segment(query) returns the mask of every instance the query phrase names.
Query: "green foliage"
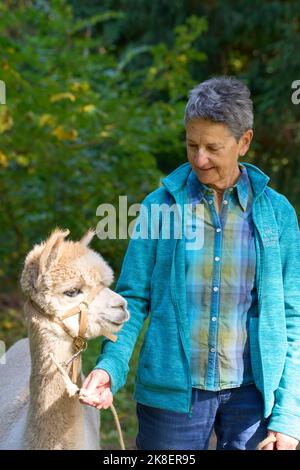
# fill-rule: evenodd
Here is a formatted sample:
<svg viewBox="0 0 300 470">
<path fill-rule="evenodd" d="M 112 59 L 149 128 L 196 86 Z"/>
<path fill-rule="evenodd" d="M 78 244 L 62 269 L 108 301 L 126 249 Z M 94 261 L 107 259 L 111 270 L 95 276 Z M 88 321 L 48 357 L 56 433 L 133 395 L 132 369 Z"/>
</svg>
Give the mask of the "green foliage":
<svg viewBox="0 0 300 470">
<path fill-rule="evenodd" d="M 194 0 L 176 1 L 148 0 L 91 0 L 83 4 L 77 0 L 71 0 L 79 14 L 83 16 L 92 11 L 114 8 L 125 13 L 125 17 L 112 24 L 99 25 L 104 41 L 110 45 L 112 40 L 120 52 L 128 48 L 141 47 L 163 43 L 168 49 L 173 47 L 176 27 L 184 23 L 191 16 L 206 19 L 208 27 L 205 33 L 199 36 L 192 48 L 205 53 L 207 60 L 200 65 L 189 58 L 189 67 L 192 79 L 199 83 L 212 75 L 231 74 L 244 80 L 250 87 L 254 101 L 255 111 L 255 139 L 247 156 L 247 160 L 257 165 L 271 177 L 271 185 L 280 192 L 286 195 L 300 214 L 300 171 L 299 158 L 300 146 L 299 129 L 300 105 L 294 105 L 291 100 L 292 91 L 291 86 L 293 81 L 300 79 L 300 35 L 299 24 L 300 4 L 295 0 L 227 0 L 205 0 L 201 2 Z M 170 136 L 165 129 L 166 139 L 162 138 L 155 153 L 160 168 L 167 173 L 185 159 L 183 148 L 184 133 L 178 133 L 174 142 L 170 142 Z M 147 61 L 147 57 L 143 55 L 132 65 L 137 69 Z M 174 107 L 171 96 L 164 96 L 163 102 Z M 191 26 L 188 30 L 192 34 L 196 29 Z M 182 75 L 178 73 L 177 80 L 181 80 Z M 159 83 L 160 77 L 153 76 Z M 176 115 L 180 115 L 176 109 Z"/>
<path fill-rule="evenodd" d="M 299 125 L 300 107 L 293 104 L 291 99 L 292 91 L 292 82 L 300 78 L 300 57 L 299 53 L 300 41 L 299 19 L 300 5 L 293 0 L 283 2 L 279 0 L 265 1 L 255 0 L 250 2 L 246 0 L 217 0 L 211 7 L 208 2 L 203 2 L 202 12 L 208 19 L 209 29 L 206 37 L 201 38 L 198 46 L 204 49 L 208 58 L 204 67 L 206 74 L 231 74 L 243 79 L 251 89 L 254 102 L 255 118 L 255 138 L 251 149 L 247 156 L 248 160 L 258 166 L 271 177 L 271 185 L 280 192 L 286 195 L 300 213 L 300 187 L 299 183 L 300 177 L 299 155 L 300 151 L 300 129 Z"/>
<path fill-rule="evenodd" d="M 0 194 L 2 201 L 2 209 L 0 214 L 2 263 L 0 275 L 16 277 L 21 268 L 21 261 L 34 242 L 42 240 L 55 226 L 70 227 L 72 237 L 78 237 L 90 226 L 97 225 L 96 208 L 101 203 L 118 204 L 118 195 L 128 195 L 129 203 L 141 202 L 145 195 L 158 186 L 160 174 L 156 166 L 155 154 L 162 151 L 166 141 L 179 146 L 182 112 L 182 100 L 188 86 L 192 84 L 188 67 L 189 61 L 203 61 L 204 56 L 190 46 L 205 28 L 203 20 L 193 17 L 176 29 L 176 39 L 171 50 L 162 44 L 143 49 L 129 48 L 119 56 L 112 47 L 105 47 L 101 35 L 94 36 L 92 30 L 97 25 L 124 17 L 120 12 L 107 11 L 89 18 L 74 20 L 72 8 L 63 0 L 56 0 L 51 2 L 23 2 L 11 9 L 9 1 L 2 3 L 0 12 L 1 76 L 7 87 L 7 105 L 0 108 Z M 96 246 L 111 262 L 114 268 L 118 268 L 127 242 L 117 241 L 103 241 Z M 150 66 L 131 71 L 130 65 L 138 54 L 148 54 Z M 189 33 L 191 26 L 196 31 Z"/>
</svg>

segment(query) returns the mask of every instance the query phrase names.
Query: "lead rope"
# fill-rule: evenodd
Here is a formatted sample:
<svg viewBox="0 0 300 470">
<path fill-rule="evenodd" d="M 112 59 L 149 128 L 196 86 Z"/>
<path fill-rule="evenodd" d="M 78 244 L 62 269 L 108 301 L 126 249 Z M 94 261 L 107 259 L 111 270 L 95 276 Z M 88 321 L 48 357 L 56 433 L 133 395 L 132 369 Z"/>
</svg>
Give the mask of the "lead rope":
<svg viewBox="0 0 300 470">
<path fill-rule="evenodd" d="M 113 404 L 108 408 L 110 408 L 112 413 L 117 431 L 119 443 L 121 448 L 121 450 L 126 450 L 124 442 L 124 440 L 120 423 L 117 412 Z M 88 343 L 86 343 L 84 348 L 78 350 L 68 361 L 61 364 L 60 365 L 56 364 L 60 371 L 62 372 L 61 367 L 63 365 L 66 369 L 70 364 L 74 365 L 74 361 L 78 360 L 80 358 L 80 354 L 84 351 L 86 350 L 87 344 Z M 77 392 L 78 396 L 80 394 L 80 390 L 78 386 L 76 387 L 78 388 Z M 72 381 L 75 385 L 76 385 L 76 382 Z M 74 367 L 73 370 L 73 374 L 71 375 L 74 375 Z M 78 371 L 77 367 L 76 368 Z"/>
<path fill-rule="evenodd" d="M 121 450 L 126 450 L 125 447 L 123 436 L 119 420 L 116 410 L 113 404 L 110 407 L 112 413 L 114 418 L 115 425 L 117 429 L 118 437 Z"/>
<path fill-rule="evenodd" d="M 73 383 L 70 378 L 66 371 L 62 366 L 66 367 L 65 368 L 77 358 L 83 350 L 75 353 L 68 361 L 61 364 L 57 363 L 54 357 L 52 357 L 53 362 L 55 363 L 58 369 L 66 380 L 70 381 L 77 389 L 73 393 L 78 395 L 79 397 L 80 391 L 78 385 L 74 384 Z M 126 450 L 124 442 L 124 440 L 120 423 L 117 412 L 113 404 L 108 408 L 110 408 L 113 415 L 114 420 L 117 431 L 119 443 L 121 448 L 121 450 Z"/>
</svg>

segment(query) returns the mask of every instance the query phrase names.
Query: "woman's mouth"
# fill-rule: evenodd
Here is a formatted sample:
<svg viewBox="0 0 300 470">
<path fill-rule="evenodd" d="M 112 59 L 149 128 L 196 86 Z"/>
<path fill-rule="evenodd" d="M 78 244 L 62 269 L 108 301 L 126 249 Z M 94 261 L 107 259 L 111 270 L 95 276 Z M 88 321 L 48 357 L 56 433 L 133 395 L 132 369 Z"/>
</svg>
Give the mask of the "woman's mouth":
<svg viewBox="0 0 300 470">
<path fill-rule="evenodd" d="M 214 168 L 215 167 L 210 167 L 212 168 L 202 169 L 200 170 L 202 171 L 208 171 Z"/>
</svg>

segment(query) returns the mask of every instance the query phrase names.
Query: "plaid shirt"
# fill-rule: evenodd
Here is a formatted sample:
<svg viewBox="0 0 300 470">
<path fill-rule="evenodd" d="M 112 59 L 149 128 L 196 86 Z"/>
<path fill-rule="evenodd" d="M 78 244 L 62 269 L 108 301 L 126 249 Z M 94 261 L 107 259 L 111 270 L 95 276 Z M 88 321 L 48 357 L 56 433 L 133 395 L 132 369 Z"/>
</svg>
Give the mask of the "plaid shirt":
<svg viewBox="0 0 300 470">
<path fill-rule="evenodd" d="M 187 307 L 190 321 L 192 386 L 207 390 L 216 391 L 221 389 L 238 387 L 243 384 L 253 383 L 248 334 L 249 315 L 257 315 L 257 293 L 255 283 L 256 254 L 254 242 L 253 225 L 251 212 L 253 194 L 246 167 L 240 164 L 241 173 L 237 183 L 224 192 L 219 214 L 218 215 L 214 201 L 214 191 L 199 181 L 194 172 L 190 173 L 187 183 L 189 202 L 192 206 L 192 217 L 188 218 L 186 231 L 203 230 L 203 248 L 195 250 L 186 249 L 186 279 Z M 201 204 L 200 216 L 196 210 Z"/>
</svg>

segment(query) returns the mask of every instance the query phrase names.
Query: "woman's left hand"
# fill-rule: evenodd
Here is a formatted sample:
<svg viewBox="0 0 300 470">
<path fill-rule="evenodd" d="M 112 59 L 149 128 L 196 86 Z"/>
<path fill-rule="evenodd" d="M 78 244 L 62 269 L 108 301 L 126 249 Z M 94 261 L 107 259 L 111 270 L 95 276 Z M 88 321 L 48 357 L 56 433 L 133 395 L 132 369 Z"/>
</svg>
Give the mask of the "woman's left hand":
<svg viewBox="0 0 300 470">
<path fill-rule="evenodd" d="M 262 450 L 296 450 L 296 448 L 299 442 L 298 440 L 292 437 L 278 432 L 272 431 L 271 430 L 268 432 L 268 436 L 273 434 L 276 438 L 276 442 L 270 443 L 263 447 Z"/>
</svg>

